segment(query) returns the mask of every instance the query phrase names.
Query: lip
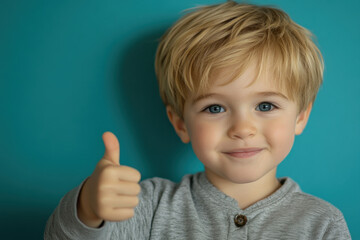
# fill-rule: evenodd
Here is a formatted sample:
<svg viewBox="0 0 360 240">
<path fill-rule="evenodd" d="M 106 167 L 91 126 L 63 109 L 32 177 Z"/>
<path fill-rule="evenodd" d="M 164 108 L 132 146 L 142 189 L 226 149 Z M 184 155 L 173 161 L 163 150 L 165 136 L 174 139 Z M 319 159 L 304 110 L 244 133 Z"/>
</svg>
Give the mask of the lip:
<svg viewBox="0 0 360 240">
<path fill-rule="evenodd" d="M 224 152 L 227 155 L 237 158 L 249 158 L 253 156 L 258 154 L 259 153 L 264 149 L 262 148 L 243 148 L 241 149 L 237 149 Z"/>
</svg>

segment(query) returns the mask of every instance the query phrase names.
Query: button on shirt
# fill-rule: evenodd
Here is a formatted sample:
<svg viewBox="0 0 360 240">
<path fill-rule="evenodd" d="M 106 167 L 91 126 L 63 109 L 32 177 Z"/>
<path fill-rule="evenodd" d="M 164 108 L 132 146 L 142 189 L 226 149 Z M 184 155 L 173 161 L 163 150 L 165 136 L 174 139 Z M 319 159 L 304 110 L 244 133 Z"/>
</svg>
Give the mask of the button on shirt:
<svg viewBox="0 0 360 240">
<path fill-rule="evenodd" d="M 58 207 L 48 221 L 45 233 L 45 239 L 195 239 L 199 240 L 222 239 L 279 239 L 309 239 L 313 240 L 320 239 L 351 239 L 345 220 L 341 212 L 329 203 L 310 195 L 303 193 L 295 182 L 289 178 L 279 179 L 282 185 L 275 193 L 243 210 L 238 207 L 237 201 L 221 192 L 207 180 L 204 172 L 185 176 L 179 184 L 159 178 L 154 178 L 141 182 L 142 191 L 139 196 L 140 202 L 135 211 L 135 216 L 128 220 L 120 222 L 105 222 L 100 229 L 92 229 L 82 224 L 76 215 L 76 204 L 81 185 L 70 192 L 63 198 Z"/>
<path fill-rule="evenodd" d="M 234 218 L 235 225 L 238 227 L 243 227 L 247 222 L 247 217 L 243 215 L 239 214 L 237 214 Z"/>
</svg>

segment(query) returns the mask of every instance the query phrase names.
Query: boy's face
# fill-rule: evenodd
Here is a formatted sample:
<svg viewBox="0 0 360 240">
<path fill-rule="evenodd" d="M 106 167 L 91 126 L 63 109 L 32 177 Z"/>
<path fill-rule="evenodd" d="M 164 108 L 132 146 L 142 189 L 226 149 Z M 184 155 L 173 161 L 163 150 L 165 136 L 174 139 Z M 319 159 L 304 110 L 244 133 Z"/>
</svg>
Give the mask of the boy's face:
<svg viewBox="0 0 360 240">
<path fill-rule="evenodd" d="M 295 135 L 300 134 L 304 128 L 311 110 L 311 106 L 305 111 L 299 114 L 296 103 L 288 99 L 285 93 L 275 88 L 270 79 L 260 78 L 249 86 L 256 74 L 252 66 L 240 77 L 225 85 L 227 74 L 226 70 L 220 72 L 214 76 L 214 83 L 203 97 L 191 96 L 185 102 L 183 120 L 174 114 L 168 106 L 168 115 L 176 131 L 184 143 L 191 141 L 194 152 L 204 165 L 207 176 L 212 182 L 221 181 L 236 183 L 249 183 L 270 177 L 275 178 L 276 167 L 289 153 L 293 144 Z"/>
</svg>

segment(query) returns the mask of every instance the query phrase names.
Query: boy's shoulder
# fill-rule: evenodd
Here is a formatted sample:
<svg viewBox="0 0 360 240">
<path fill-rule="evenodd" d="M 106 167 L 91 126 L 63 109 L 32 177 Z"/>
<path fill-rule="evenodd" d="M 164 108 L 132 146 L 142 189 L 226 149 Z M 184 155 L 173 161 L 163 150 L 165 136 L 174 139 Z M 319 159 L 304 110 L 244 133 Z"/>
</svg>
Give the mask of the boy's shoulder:
<svg viewBox="0 0 360 240">
<path fill-rule="evenodd" d="M 140 182 L 141 190 L 139 197 L 143 202 L 145 204 L 150 204 L 156 206 L 161 202 L 164 206 L 168 206 L 172 202 L 177 202 L 186 203 L 184 202 L 192 203 L 191 199 L 194 193 L 194 188 L 198 189 L 201 184 L 199 182 L 203 176 L 203 172 L 198 172 L 200 173 L 190 174 L 183 176 L 180 182 L 175 182 L 168 179 L 157 177 L 146 179 Z"/>
<path fill-rule="evenodd" d="M 149 191 L 157 191 L 155 190 L 164 191 L 175 191 L 179 189 L 180 188 L 191 188 L 195 181 L 198 185 L 199 178 L 205 173 L 201 172 L 197 172 L 199 173 L 192 174 L 188 174 L 182 177 L 181 181 L 179 182 L 175 182 L 171 180 L 159 177 L 155 177 L 143 180 L 140 183 L 142 190 Z"/>
<path fill-rule="evenodd" d="M 302 191 L 300 187 L 292 178 L 286 177 L 281 180 L 293 187 L 293 191 L 288 191 L 286 195 L 285 194 L 284 199 L 283 206 L 288 207 L 288 211 L 298 211 L 296 212 L 302 211 L 306 212 L 313 216 L 318 216 L 322 218 L 327 218 L 332 221 L 343 218 L 343 214 L 339 209 L 329 202 L 325 200 L 311 194 Z"/>
</svg>

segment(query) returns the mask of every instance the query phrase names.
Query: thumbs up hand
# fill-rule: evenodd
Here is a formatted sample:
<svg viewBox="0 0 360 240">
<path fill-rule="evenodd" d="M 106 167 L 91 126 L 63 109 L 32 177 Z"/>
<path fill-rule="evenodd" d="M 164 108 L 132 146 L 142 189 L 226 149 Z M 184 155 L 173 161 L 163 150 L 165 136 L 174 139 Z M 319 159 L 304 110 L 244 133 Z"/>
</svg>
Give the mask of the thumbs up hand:
<svg viewBox="0 0 360 240">
<path fill-rule="evenodd" d="M 105 153 L 103 157 L 98 163 L 93 173 L 86 181 L 81 189 L 77 206 L 77 211 L 79 219 L 88 226 L 93 227 L 99 227 L 103 221 L 122 221 L 131 218 L 134 214 L 134 209 L 138 204 L 139 200 L 137 196 L 140 192 L 140 186 L 138 183 L 140 180 L 140 173 L 136 170 L 130 167 L 120 165 L 120 149 L 118 140 L 115 135 L 110 132 L 105 132 L 102 137 L 105 145 Z"/>
</svg>

